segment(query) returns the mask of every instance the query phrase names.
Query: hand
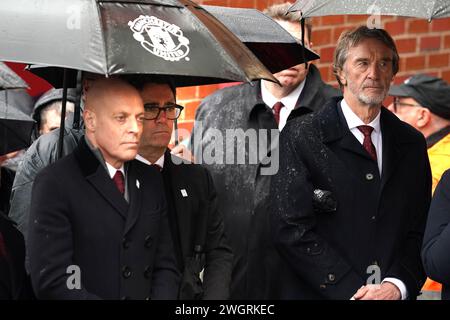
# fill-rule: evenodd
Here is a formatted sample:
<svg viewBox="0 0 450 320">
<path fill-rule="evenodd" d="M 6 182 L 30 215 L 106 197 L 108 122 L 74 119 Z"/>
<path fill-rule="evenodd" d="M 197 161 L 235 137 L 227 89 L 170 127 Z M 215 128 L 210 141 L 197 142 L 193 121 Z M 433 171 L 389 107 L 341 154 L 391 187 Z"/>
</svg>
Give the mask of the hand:
<svg viewBox="0 0 450 320">
<path fill-rule="evenodd" d="M 387 281 L 381 284 L 377 285 L 370 284 L 362 287 L 354 294 L 353 298 L 356 300 L 401 300 L 401 293 L 397 286 Z"/>
<path fill-rule="evenodd" d="M 182 144 L 178 144 L 178 145 L 174 147 L 171 151 L 171 153 L 181 158 L 189 161 L 193 163 L 194 163 L 194 156 L 186 146 Z"/>
</svg>

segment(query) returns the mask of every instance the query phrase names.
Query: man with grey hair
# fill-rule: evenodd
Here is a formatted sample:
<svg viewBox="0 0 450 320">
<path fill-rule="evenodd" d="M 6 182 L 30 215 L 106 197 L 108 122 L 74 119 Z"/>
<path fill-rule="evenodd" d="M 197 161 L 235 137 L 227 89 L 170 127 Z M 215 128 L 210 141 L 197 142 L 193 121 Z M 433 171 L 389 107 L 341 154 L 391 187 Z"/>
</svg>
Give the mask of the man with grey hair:
<svg viewBox="0 0 450 320">
<path fill-rule="evenodd" d="M 231 299 L 260 299 L 269 298 L 276 299 L 283 298 L 272 284 L 283 290 L 284 286 L 271 266 L 278 260 L 278 255 L 271 244 L 268 232 L 266 206 L 271 175 L 261 175 L 262 170 L 269 169 L 272 173 L 276 172 L 278 164 L 277 156 L 271 152 L 271 143 L 276 144 L 279 133 L 290 119 L 318 110 L 323 106 L 326 100 L 334 96 L 339 96 L 340 92 L 322 81 L 318 69 L 312 64 L 306 69 L 304 64 L 300 64 L 274 74 L 282 86 L 264 80 L 252 83 L 247 83 L 223 89 L 205 98 L 197 110 L 192 140 L 196 161 L 205 165 L 210 171 L 217 189 L 219 207 L 223 209 L 225 225 L 234 255 L 231 294 Z M 296 38 L 301 38 L 300 14 L 285 14 L 290 5 L 286 3 L 268 8 L 267 13 Z M 231 148 L 225 147 L 219 148 L 216 140 L 210 133 L 219 132 L 228 139 L 229 132 L 253 134 L 255 138 L 252 142 L 238 143 Z M 215 147 L 216 154 L 222 154 L 233 159 L 224 163 L 203 161 L 202 150 L 207 150 Z M 259 155 L 267 158 L 266 166 L 261 166 L 259 162 L 251 159 Z M 305 37 L 305 46 L 310 46 L 311 27 Z M 241 161 L 235 154 L 242 154 L 246 157 L 245 161 Z M 268 137 L 266 141 L 261 137 Z"/>
<path fill-rule="evenodd" d="M 39 98 L 34 105 L 32 117 L 36 122 L 37 127 L 35 134 L 35 138 L 59 128 L 61 119 L 63 90 L 61 89 L 50 89 Z M 74 104 L 76 100 L 76 89 L 68 89 L 67 93 L 66 114 L 66 118 L 74 112 Z"/>
<path fill-rule="evenodd" d="M 426 278 L 420 256 L 420 250 L 431 193 L 431 175 L 424 136 L 381 106 L 392 80 L 398 70 L 399 58 L 394 41 L 385 30 L 362 26 L 342 34 L 337 45 L 334 60 L 334 72 L 343 92 L 343 99 L 334 99 L 318 112 L 295 120 L 287 125 L 280 138 L 280 168 L 271 185 L 271 223 L 275 244 L 285 261 L 296 273 L 299 279 L 296 298 L 315 299 L 343 299 L 372 300 L 415 299 Z M 312 200 L 315 194 L 327 194 L 330 205 L 326 208 L 316 209 Z"/>
</svg>

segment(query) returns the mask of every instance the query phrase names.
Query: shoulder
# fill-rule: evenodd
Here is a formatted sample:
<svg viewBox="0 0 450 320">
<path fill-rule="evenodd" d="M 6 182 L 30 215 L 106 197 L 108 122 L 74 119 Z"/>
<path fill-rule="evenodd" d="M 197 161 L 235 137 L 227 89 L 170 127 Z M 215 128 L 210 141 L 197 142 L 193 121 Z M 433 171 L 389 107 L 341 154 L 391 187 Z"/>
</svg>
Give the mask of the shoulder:
<svg viewBox="0 0 450 320">
<path fill-rule="evenodd" d="M 201 114 L 211 110 L 215 110 L 217 112 L 227 112 L 227 106 L 229 105 L 234 108 L 238 107 L 242 104 L 236 102 L 237 99 L 247 99 L 254 92 L 256 92 L 255 86 L 258 86 L 254 83 L 246 83 L 242 84 L 228 87 L 218 90 L 204 98 L 201 103 L 197 110 L 197 115 L 203 115 Z"/>
<path fill-rule="evenodd" d="M 55 162 L 48 165 L 38 172 L 34 180 L 33 189 L 37 186 L 46 190 L 53 190 L 58 191 L 64 190 L 77 183 L 82 175 L 79 169 L 74 156 L 71 154 L 67 156 L 60 159 Z"/>
</svg>

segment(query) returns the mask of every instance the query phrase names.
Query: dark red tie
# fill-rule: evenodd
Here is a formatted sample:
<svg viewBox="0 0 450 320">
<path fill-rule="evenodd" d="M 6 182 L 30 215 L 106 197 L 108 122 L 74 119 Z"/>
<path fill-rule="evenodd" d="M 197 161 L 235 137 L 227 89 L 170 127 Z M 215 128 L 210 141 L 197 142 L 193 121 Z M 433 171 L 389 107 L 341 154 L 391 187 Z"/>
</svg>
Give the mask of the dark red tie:
<svg viewBox="0 0 450 320">
<path fill-rule="evenodd" d="M 273 107 L 274 117 L 277 124 L 279 124 L 280 118 L 280 111 L 284 106 L 282 102 L 278 102 L 273 105 Z"/>
<path fill-rule="evenodd" d="M 125 183 L 123 173 L 119 170 L 118 169 L 113 177 L 113 180 L 117 187 L 119 191 L 123 194 L 124 194 L 125 188 Z"/>
<path fill-rule="evenodd" d="M 357 127 L 363 134 L 364 136 L 363 146 L 372 158 L 373 160 L 377 162 L 377 156 L 375 147 L 372 142 L 371 138 L 371 134 L 374 129 L 373 127 L 365 125 L 362 125 Z"/>
</svg>

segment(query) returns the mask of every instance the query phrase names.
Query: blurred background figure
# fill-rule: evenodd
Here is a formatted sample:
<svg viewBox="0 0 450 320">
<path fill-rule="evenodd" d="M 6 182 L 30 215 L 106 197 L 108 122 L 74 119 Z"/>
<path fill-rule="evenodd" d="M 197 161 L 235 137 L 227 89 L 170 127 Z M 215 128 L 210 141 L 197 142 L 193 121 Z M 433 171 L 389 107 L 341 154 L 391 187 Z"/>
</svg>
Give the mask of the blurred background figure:
<svg viewBox="0 0 450 320">
<path fill-rule="evenodd" d="M 20 89 L 0 90 L 0 96 L 1 110 L 0 114 L 2 131 L 1 136 L 0 163 L 0 209 L 4 214 L 8 215 L 9 209 L 9 200 L 13 182 L 18 165 L 22 158 L 24 152 L 23 148 L 29 146 L 31 131 L 27 131 L 28 123 L 23 128 L 19 124 L 28 122 L 33 120 L 29 117 L 33 108 L 33 100 L 26 90 Z"/>
<path fill-rule="evenodd" d="M 40 136 L 60 127 L 63 89 L 50 89 L 39 98 L 34 105 L 32 117 L 36 122 L 36 129 L 34 135 L 35 139 Z M 74 108 L 74 104 L 76 100 L 76 89 L 68 89 L 67 95 L 66 114 L 66 119 L 73 117 Z"/>
<path fill-rule="evenodd" d="M 256 145 L 260 155 L 268 156 L 272 154 L 271 139 L 277 141 L 279 132 L 283 130 L 284 126 L 295 118 L 320 110 L 328 99 L 341 95 L 340 91 L 324 83 L 317 67 L 309 62 L 307 69 L 303 63 L 273 74 L 281 85 L 263 80 L 251 84 L 246 83 L 216 91 L 202 101 L 196 112 L 194 130 L 191 139 L 195 157 L 199 162 L 203 155 L 201 150 L 207 150 L 217 143 L 210 133 L 219 131 L 225 138 L 229 129 L 247 131 L 258 130 L 260 136 L 269 132 L 277 134 L 267 139 L 267 144 L 263 143 L 261 138 L 253 144 L 247 143 L 236 145 L 231 152 L 249 155 L 254 154 Z M 223 211 L 226 231 L 234 256 L 230 298 L 234 300 L 239 299 L 294 299 L 296 275 L 285 268 L 272 244 L 268 227 L 267 202 L 270 198 L 269 189 L 271 177 L 260 173 L 261 167 L 260 163 L 253 163 L 249 160 L 244 163 L 204 163 L 205 167 L 210 171 L 217 189 L 219 206 Z M 297 39 L 302 39 L 302 32 L 299 13 L 285 15 L 291 4 L 285 3 L 268 7 L 264 13 L 273 19 Z M 312 44 L 311 39 L 312 25 L 307 19 L 304 33 L 305 47 L 311 48 Z M 219 148 L 221 154 L 227 154 L 231 150 Z M 271 160 L 265 162 L 269 167 Z"/>
<path fill-rule="evenodd" d="M 450 255 L 448 254 L 450 247 L 450 231 L 449 227 L 450 217 L 450 169 L 443 173 L 441 180 L 436 188 L 430 208 L 425 232 L 422 250 L 422 258 L 425 270 L 428 276 L 437 281 L 443 284 L 442 291 L 442 300 L 450 300 Z"/>
<path fill-rule="evenodd" d="M 429 158 L 432 172 L 432 176 L 433 182 L 432 187 L 434 191 L 443 174 L 450 166 L 450 85 L 442 79 L 422 74 L 418 74 L 409 78 L 402 84 L 398 86 L 392 86 L 388 94 L 394 97 L 394 101 L 388 108 L 393 112 L 402 120 L 406 122 L 422 133 L 426 137 Z M 421 299 L 434 299 L 439 298 L 439 293 L 441 290 L 441 285 L 434 281 L 427 279 L 422 291 Z"/>
</svg>

